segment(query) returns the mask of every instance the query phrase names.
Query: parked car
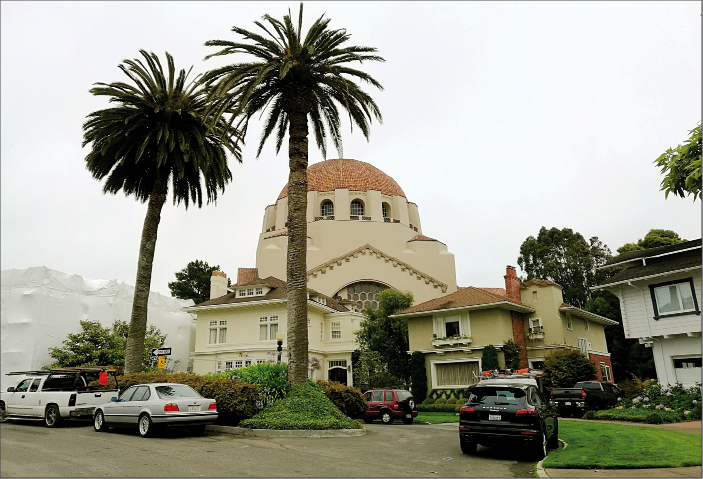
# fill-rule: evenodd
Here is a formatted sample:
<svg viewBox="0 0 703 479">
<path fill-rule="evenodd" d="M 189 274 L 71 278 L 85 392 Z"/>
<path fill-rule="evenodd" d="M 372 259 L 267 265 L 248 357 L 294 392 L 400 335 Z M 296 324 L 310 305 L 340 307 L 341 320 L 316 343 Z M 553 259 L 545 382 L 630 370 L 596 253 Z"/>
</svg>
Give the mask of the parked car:
<svg viewBox="0 0 703 479">
<path fill-rule="evenodd" d="M 97 407 L 94 414 L 94 429 L 98 432 L 104 431 L 110 427 L 138 427 L 139 432 L 142 437 L 147 437 L 153 434 L 156 428 L 163 426 L 180 425 L 188 426 L 193 432 L 201 434 L 208 424 L 212 424 L 219 418 L 215 399 L 205 398 L 187 385 L 176 383 L 152 383 L 135 385 L 128 388 L 118 397 L 109 402 Z"/>
<path fill-rule="evenodd" d="M 556 388 L 552 390 L 550 394 L 551 400 L 555 402 L 560 416 L 565 417 L 572 415 L 577 415 L 582 416 L 585 411 L 592 410 L 605 409 L 617 405 L 620 400 L 621 392 L 617 386 L 613 384 L 596 381 L 582 381 L 576 383 L 573 388 Z"/>
<path fill-rule="evenodd" d="M 558 420 L 556 410 L 546 399 L 539 389 L 533 384 L 503 382 L 499 384 L 490 384 L 481 382 L 474 388 L 468 400 L 460 411 L 459 433 L 461 450 L 465 454 L 474 454 L 478 445 L 496 447 L 525 447 L 539 460 L 546 456 L 547 448 L 558 448 Z"/>
<path fill-rule="evenodd" d="M 10 419 L 22 419 L 43 420 L 45 427 L 58 427 L 64 420 L 83 417 L 92 418 L 96 406 L 119 394 L 117 389 L 104 389 L 97 387 L 89 387 L 86 376 L 105 374 L 109 371 L 114 374 L 116 370 L 102 367 L 80 367 L 76 368 L 62 368 L 47 370 L 16 372 L 7 373 L 18 377 L 18 384 L 0 393 L 0 422 Z"/>
<path fill-rule="evenodd" d="M 400 389 L 375 389 L 364 392 L 368 406 L 364 416 L 364 422 L 371 423 L 374 419 L 379 419 L 385 424 L 391 424 L 395 418 L 400 418 L 406 424 L 411 424 L 417 415 L 415 400 L 409 391 Z"/>
</svg>

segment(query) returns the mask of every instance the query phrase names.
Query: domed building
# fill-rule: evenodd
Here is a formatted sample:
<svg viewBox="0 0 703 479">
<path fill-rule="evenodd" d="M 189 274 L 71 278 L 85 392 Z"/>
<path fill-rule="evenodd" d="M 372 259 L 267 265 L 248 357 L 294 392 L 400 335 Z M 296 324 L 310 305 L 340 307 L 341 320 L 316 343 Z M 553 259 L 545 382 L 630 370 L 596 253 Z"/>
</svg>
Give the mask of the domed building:
<svg viewBox="0 0 703 479">
<path fill-rule="evenodd" d="M 368 163 L 351 159 L 335 159 L 314 164 L 308 167 L 308 239 L 307 258 L 309 287 L 334 298 L 356 311 L 377 306 L 377 293 L 389 287 L 402 291 L 411 291 L 417 304 L 456 291 L 455 259 L 445 244 L 423 235 L 417 204 L 408 201 L 404 191 L 393 178 Z M 287 218 L 288 197 L 286 184 L 279 195 L 276 202 L 266 208 L 257 250 L 256 260 L 259 277 L 286 278 Z"/>
</svg>

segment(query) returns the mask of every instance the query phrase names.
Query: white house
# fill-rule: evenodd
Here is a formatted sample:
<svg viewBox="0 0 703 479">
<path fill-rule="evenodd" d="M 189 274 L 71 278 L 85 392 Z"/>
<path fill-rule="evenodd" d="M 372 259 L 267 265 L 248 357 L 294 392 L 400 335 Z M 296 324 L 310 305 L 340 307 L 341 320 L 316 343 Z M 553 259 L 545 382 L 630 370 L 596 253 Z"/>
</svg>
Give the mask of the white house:
<svg viewBox="0 0 703 479">
<path fill-rule="evenodd" d="M 700 307 L 702 260 L 701 239 L 678 244 L 625 253 L 610 260 L 603 268 L 624 268 L 619 273 L 592 289 L 606 289 L 619 297 L 624 330 L 626 338 L 638 338 L 640 343 L 652 348 L 658 378 L 661 384 L 681 383 L 685 386 L 691 386 L 701 382 L 701 312 Z"/>
</svg>

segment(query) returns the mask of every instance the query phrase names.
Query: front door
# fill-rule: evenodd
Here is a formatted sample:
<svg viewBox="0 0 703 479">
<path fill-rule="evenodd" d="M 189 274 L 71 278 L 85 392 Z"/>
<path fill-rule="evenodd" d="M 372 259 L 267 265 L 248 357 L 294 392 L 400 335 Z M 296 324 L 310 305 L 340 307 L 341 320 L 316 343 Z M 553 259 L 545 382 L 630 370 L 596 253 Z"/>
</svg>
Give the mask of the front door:
<svg viewBox="0 0 703 479">
<path fill-rule="evenodd" d="M 13 392 L 6 395 L 6 409 L 8 414 L 19 415 L 32 415 L 32 401 L 36 395 L 36 391 L 38 387 L 40 380 L 39 378 L 35 379 L 29 378 L 24 380 L 17 386 Z M 31 388 L 34 382 L 36 381 L 33 391 Z"/>
<path fill-rule="evenodd" d="M 329 381 L 335 381 L 347 386 L 347 372 L 346 368 L 337 367 L 329 369 L 328 373 Z"/>
</svg>

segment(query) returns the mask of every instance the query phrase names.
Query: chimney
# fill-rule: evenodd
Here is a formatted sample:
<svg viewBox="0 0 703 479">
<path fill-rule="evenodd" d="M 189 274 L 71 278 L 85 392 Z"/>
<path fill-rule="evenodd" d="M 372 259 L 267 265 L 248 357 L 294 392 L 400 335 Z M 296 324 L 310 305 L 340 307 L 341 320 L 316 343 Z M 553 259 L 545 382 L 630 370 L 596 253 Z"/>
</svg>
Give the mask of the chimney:
<svg viewBox="0 0 703 479">
<path fill-rule="evenodd" d="M 218 271 L 213 271 L 211 278 L 210 299 L 218 298 L 227 294 L 227 276 L 225 273 Z"/>
<path fill-rule="evenodd" d="M 504 276 L 505 282 L 505 288 L 509 299 L 517 304 L 521 304 L 520 282 L 516 274 L 515 266 L 509 266 L 509 264 L 506 268 L 506 275 Z"/>
</svg>

